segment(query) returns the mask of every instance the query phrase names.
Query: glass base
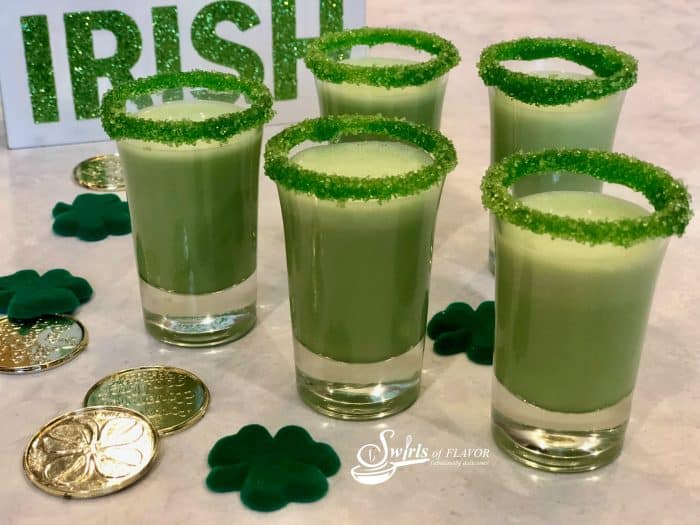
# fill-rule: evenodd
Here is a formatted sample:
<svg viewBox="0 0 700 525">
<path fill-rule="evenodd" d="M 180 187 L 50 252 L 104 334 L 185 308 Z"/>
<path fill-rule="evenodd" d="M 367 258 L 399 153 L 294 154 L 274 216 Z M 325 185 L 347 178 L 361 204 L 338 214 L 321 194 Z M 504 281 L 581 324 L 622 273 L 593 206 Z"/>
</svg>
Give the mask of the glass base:
<svg viewBox="0 0 700 525">
<path fill-rule="evenodd" d="M 545 471 L 570 473 L 594 470 L 610 463 L 620 454 L 631 407 L 631 394 L 612 406 L 588 413 L 563 413 L 546 410 L 521 400 L 512 394 L 495 379 L 493 385 L 492 431 L 496 444 L 513 459 L 530 467 Z"/>
<path fill-rule="evenodd" d="M 154 287 L 140 279 L 140 286 L 144 320 L 147 331 L 157 339 L 169 344 L 186 347 L 204 347 L 218 345 L 241 338 L 254 327 L 256 320 L 256 299 L 257 289 L 255 272 L 251 277 L 242 282 L 227 289 L 207 294 L 179 294 Z"/>
<path fill-rule="evenodd" d="M 424 339 L 401 355 L 384 361 L 371 363 L 351 363 L 338 361 L 313 353 L 295 338 L 294 343 L 297 384 L 297 389 L 303 401 L 314 410 L 331 417 L 348 420 L 367 420 L 383 418 L 399 412 L 407 408 L 415 402 L 419 394 L 424 344 Z"/>
</svg>

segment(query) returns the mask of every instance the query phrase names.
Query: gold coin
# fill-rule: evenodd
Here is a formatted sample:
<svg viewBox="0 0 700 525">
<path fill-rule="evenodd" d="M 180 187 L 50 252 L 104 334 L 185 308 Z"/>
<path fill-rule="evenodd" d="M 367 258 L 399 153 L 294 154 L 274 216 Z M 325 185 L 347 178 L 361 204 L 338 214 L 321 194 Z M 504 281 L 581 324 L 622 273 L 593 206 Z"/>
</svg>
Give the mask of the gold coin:
<svg viewBox="0 0 700 525">
<path fill-rule="evenodd" d="M 92 190 L 99 191 L 121 191 L 125 190 L 125 182 L 121 163 L 118 154 L 96 156 L 83 161 L 74 168 L 73 175 L 76 182 L 80 185 Z"/>
<path fill-rule="evenodd" d="M 128 407 L 141 413 L 150 419 L 161 435 L 167 435 L 190 427 L 205 415 L 210 399 L 209 390 L 200 378 L 188 371 L 174 367 L 158 366 L 147 366 L 119 371 L 104 378 L 94 385 L 87 393 L 84 400 L 84 406 L 107 405 Z"/>
<path fill-rule="evenodd" d="M 41 371 L 58 366 L 74 358 L 86 348 L 88 343 L 88 334 L 82 323 L 70 317 L 61 315 L 45 315 L 28 321 L 11 320 L 6 316 L 0 317 L 0 372 L 16 374 Z"/>
<path fill-rule="evenodd" d="M 106 495 L 123 489 L 144 477 L 153 465 L 158 451 L 158 433 L 149 420 L 137 412 L 123 407 L 90 407 L 67 413 L 54 419 L 37 432 L 30 441 L 25 451 L 23 464 L 26 475 L 37 487 L 51 494 L 68 498 L 88 498 Z"/>
</svg>

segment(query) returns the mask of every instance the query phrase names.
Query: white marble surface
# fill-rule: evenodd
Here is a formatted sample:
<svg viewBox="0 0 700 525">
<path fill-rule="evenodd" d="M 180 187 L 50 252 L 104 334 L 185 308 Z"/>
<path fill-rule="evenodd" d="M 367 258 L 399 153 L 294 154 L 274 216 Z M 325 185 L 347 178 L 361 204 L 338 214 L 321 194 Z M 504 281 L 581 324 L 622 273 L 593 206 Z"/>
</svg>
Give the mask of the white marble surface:
<svg viewBox="0 0 700 525">
<path fill-rule="evenodd" d="M 49 210 L 57 200 L 69 201 L 81 190 L 70 182 L 70 171 L 77 162 L 97 152 L 114 150 L 109 143 L 35 150 L 0 151 L 0 221 L 4 248 L 0 252 L 0 275 L 31 266 L 42 270 L 61 265 L 93 282 L 96 296 L 76 314 L 90 328 L 90 348 L 74 361 L 49 372 L 22 377 L 0 376 L 0 474 L 0 524 L 88 523 L 328 523 L 427 523 L 645 523 L 668 524 L 696 523 L 700 514 L 700 400 L 699 313 L 700 221 L 692 223 L 683 239 L 671 241 L 652 310 L 626 444 L 622 455 L 614 464 L 588 475 L 548 475 L 517 465 L 496 450 L 489 433 L 489 389 L 491 368 L 474 365 L 462 357 L 440 358 L 426 352 L 423 393 L 411 410 L 379 423 L 346 423 L 325 418 L 304 407 L 295 393 L 281 221 L 274 186 L 264 177 L 260 186 L 259 325 L 241 341 L 208 351 L 176 349 L 157 343 L 143 330 L 130 237 L 90 244 L 51 235 Z M 480 49 L 492 41 L 524 35 L 565 35 L 612 43 L 640 58 L 640 83 L 629 92 L 618 131 L 616 148 L 661 165 L 686 181 L 697 200 L 700 196 L 697 144 L 700 136 L 700 3 L 690 0 L 568 0 L 434 1 L 368 0 L 368 23 L 432 29 L 455 41 L 464 61 L 450 78 L 443 130 L 457 144 L 461 163 L 446 185 L 437 229 L 430 313 L 457 299 L 474 303 L 493 297 L 493 282 L 485 267 L 487 216 L 480 206 L 478 183 L 489 158 L 487 96 L 474 68 Z M 146 479 L 123 493 L 88 501 L 65 501 L 40 492 L 29 484 L 21 471 L 21 453 L 33 431 L 58 414 L 79 407 L 83 394 L 99 377 L 122 368 L 154 363 L 186 367 L 206 379 L 213 396 L 210 411 L 195 427 L 164 440 L 159 464 Z M 260 422 L 274 430 L 286 424 L 302 424 L 318 439 L 332 443 L 343 460 L 342 470 L 330 480 L 329 496 L 312 505 L 293 504 L 275 514 L 256 514 L 242 507 L 237 494 L 212 494 L 204 486 L 207 452 L 216 439 L 250 422 Z M 402 469 L 388 483 L 362 487 L 349 476 L 359 446 L 374 441 L 383 428 L 393 428 L 401 437 L 409 434 L 428 448 L 490 447 L 491 457 L 488 466 L 451 467 L 423 465 Z"/>
</svg>

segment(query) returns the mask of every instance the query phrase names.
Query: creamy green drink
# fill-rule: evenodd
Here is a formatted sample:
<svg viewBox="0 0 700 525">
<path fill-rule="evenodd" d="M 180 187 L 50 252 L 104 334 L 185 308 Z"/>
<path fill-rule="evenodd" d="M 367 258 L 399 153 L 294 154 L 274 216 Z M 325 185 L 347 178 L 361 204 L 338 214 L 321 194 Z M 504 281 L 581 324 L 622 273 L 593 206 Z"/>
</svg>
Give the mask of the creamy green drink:
<svg viewBox="0 0 700 525">
<path fill-rule="evenodd" d="M 632 394 L 648 315 L 657 275 L 665 251 L 666 239 L 655 239 L 626 248 L 608 244 L 593 246 L 537 234 L 503 222 L 495 235 L 498 266 L 496 298 L 498 322 L 495 351 L 495 376 L 510 393 L 538 407 L 557 412 L 590 412 L 612 406 Z M 627 201 L 600 193 L 569 191 L 555 191 L 522 197 L 522 205 L 547 213 L 591 220 L 634 218 L 650 215 L 643 208 Z"/>
<path fill-rule="evenodd" d="M 394 88 L 387 88 L 369 85 L 346 83 L 337 84 L 320 80 L 316 81 L 318 97 L 322 115 L 363 114 L 380 114 L 385 116 L 402 118 L 439 129 L 447 77 L 443 76 L 419 86 L 413 86 Z M 392 65 L 417 64 L 412 60 L 375 57 L 344 59 L 341 63 L 364 67 L 380 67 Z"/>
<path fill-rule="evenodd" d="M 448 71 L 459 62 L 459 54 L 451 43 L 435 35 L 418 31 L 384 28 L 363 28 L 324 35 L 309 46 L 305 60 L 308 67 L 315 74 L 317 91 L 322 115 L 363 114 L 367 115 L 380 114 L 384 116 L 402 118 L 439 129 Z M 426 62 L 419 59 L 395 58 L 384 56 L 356 56 L 345 58 L 354 46 L 375 46 L 385 44 L 399 46 L 413 54 L 426 53 L 432 56 Z"/>
<path fill-rule="evenodd" d="M 554 38 L 523 38 L 491 45 L 482 51 L 478 65 L 480 77 L 489 88 L 491 132 L 491 163 L 495 163 L 518 151 L 528 152 L 556 148 L 612 149 L 617 125 L 626 90 L 636 82 L 637 64 L 634 58 L 611 47 L 581 40 Z M 603 183 L 585 175 L 558 172 L 533 175 L 520 180 L 512 186 L 513 194 L 518 197 L 549 191 L 600 191 Z M 493 273 L 493 235 L 490 234 L 489 267 Z"/>
<path fill-rule="evenodd" d="M 368 419 L 382 417 L 404 409 L 416 400 L 420 386 L 435 220 L 444 178 L 456 162 L 455 152 L 448 140 L 429 127 L 383 117 L 355 115 L 323 118 L 303 122 L 272 138 L 266 148 L 266 174 L 277 182 L 284 224 L 291 313 L 298 389 L 303 401 L 322 413 L 345 419 Z M 319 143 L 290 155 L 290 151 L 308 141 Z M 357 140 L 369 136 L 387 140 Z M 336 142 L 338 138 L 352 138 L 356 140 Z"/>
<path fill-rule="evenodd" d="M 206 346 L 236 339 L 251 329 L 255 323 L 256 293 L 256 251 L 258 176 L 262 126 L 271 117 L 271 97 L 264 86 L 219 73 L 192 72 L 141 79 L 118 87 L 107 95 L 103 104 L 103 127 L 116 140 L 125 174 L 145 323 L 149 332 L 162 341 L 183 346 Z"/>
<path fill-rule="evenodd" d="M 201 141 L 193 145 L 172 146 L 141 141 L 122 141 L 117 145 L 126 174 L 127 187 L 132 219 L 132 228 L 140 277 L 151 286 L 183 294 L 202 294 L 220 291 L 242 282 L 254 275 L 256 264 L 257 199 L 261 128 L 243 132 L 222 144 Z M 240 111 L 239 107 L 223 102 L 202 100 L 191 102 L 170 102 L 142 110 L 135 115 L 150 120 L 183 120 L 200 121 Z"/>
<path fill-rule="evenodd" d="M 435 214 L 441 189 L 439 184 L 417 195 L 393 199 L 387 202 L 367 201 L 319 201 L 315 197 L 280 188 L 280 199 L 284 215 L 292 318 L 295 338 L 312 352 L 339 361 L 354 363 L 380 362 L 399 355 L 422 343 L 427 307 Z M 399 143 L 369 141 L 324 145 L 304 150 L 292 158 L 293 162 L 306 169 L 342 177 L 385 177 L 399 175 L 416 170 L 433 162 L 431 156 L 417 147 Z M 315 249 L 321 241 L 323 250 Z"/>
<path fill-rule="evenodd" d="M 591 150 L 546 150 L 539 153 L 515 154 L 492 166 L 482 182 L 482 201 L 496 215 L 496 321 L 492 410 L 492 428 L 497 444 L 517 461 L 544 470 L 574 472 L 594 469 L 612 461 L 621 451 L 654 288 L 669 236 L 682 234 L 692 214 L 686 188 L 660 168 L 623 155 Z M 574 191 L 550 191 L 517 198 L 509 192 L 510 185 L 529 176 L 559 172 L 589 175 L 599 181 L 620 184 L 644 195 L 651 211 L 628 200 L 598 192 Z"/>
<path fill-rule="evenodd" d="M 586 100 L 568 105 L 539 106 L 518 101 L 496 88 L 490 88 L 491 128 L 491 162 L 497 162 L 516 151 L 535 151 L 552 148 L 585 148 L 605 150 L 612 150 L 618 119 L 624 98 L 624 93 L 617 93 L 599 100 Z M 548 191 L 574 190 L 579 191 L 600 191 L 602 183 L 590 177 L 573 174 L 533 175 L 513 185 L 515 196 L 523 196 Z M 577 78 L 571 74 L 566 78 Z"/>
</svg>

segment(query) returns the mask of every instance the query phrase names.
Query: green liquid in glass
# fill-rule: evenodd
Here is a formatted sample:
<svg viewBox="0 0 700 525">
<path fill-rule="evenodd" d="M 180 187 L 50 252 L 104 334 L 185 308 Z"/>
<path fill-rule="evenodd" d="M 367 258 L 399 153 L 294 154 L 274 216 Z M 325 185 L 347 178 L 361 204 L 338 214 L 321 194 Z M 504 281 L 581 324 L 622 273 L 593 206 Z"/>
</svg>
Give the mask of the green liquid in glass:
<svg viewBox="0 0 700 525">
<path fill-rule="evenodd" d="M 523 103 L 505 94 L 496 88 L 490 88 L 491 128 L 491 159 L 494 163 L 517 151 L 536 151 L 553 148 L 576 148 L 612 150 L 618 119 L 625 93 L 619 93 L 596 100 L 586 100 L 569 105 L 553 106 L 539 106 Z M 514 196 L 523 196 L 541 192 L 566 190 L 585 191 L 600 191 L 603 184 L 590 176 L 574 174 L 550 174 L 546 175 L 533 175 L 522 179 L 513 185 Z M 537 72 L 529 74 L 564 76 L 568 78 L 582 78 L 586 76 L 570 73 Z"/>
<path fill-rule="evenodd" d="M 125 170 L 127 189 L 139 275 L 148 284 L 168 291 L 186 294 L 201 294 L 224 290 L 250 277 L 256 269 L 256 246 L 258 175 L 261 128 L 241 133 L 226 143 L 206 142 L 175 147 L 164 144 L 127 140 L 117 144 Z M 216 101 L 169 102 L 142 110 L 138 116 L 154 120 L 189 120 L 198 121 L 241 110 L 232 104 Z"/>
<path fill-rule="evenodd" d="M 389 88 L 367 85 L 359 85 L 347 83 L 336 84 L 316 79 L 316 83 L 322 115 L 361 114 L 373 115 L 378 114 L 391 117 L 398 117 L 439 129 L 447 77 L 445 75 L 423 85 L 400 88 Z M 384 66 L 416 63 L 416 61 L 402 59 L 371 57 L 345 59 L 343 63 L 364 66 Z"/>
<path fill-rule="evenodd" d="M 326 200 L 278 187 L 284 220 L 292 322 L 295 338 L 312 352 L 340 361 L 352 363 L 379 362 L 404 353 L 422 341 L 425 333 L 434 225 L 442 185 L 436 185 L 417 194 L 384 201 L 338 201 Z M 306 149 L 293 157 L 293 161 L 310 170 L 344 176 L 376 177 L 403 174 L 433 162 L 429 154 L 418 148 L 400 143 L 367 141 L 325 145 Z"/>
<path fill-rule="evenodd" d="M 541 408 L 561 412 L 587 412 L 611 406 L 632 393 L 656 279 L 666 246 L 665 239 L 649 241 L 627 248 L 607 244 L 591 246 L 535 234 L 499 220 L 496 236 L 497 267 L 496 272 L 497 324 L 495 350 L 495 375 L 504 387 L 516 396 Z M 521 199 L 529 207 L 556 214 L 594 220 L 641 216 L 648 213 L 643 208 L 618 198 L 598 193 L 561 191 L 531 195 Z"/>
</svg>

